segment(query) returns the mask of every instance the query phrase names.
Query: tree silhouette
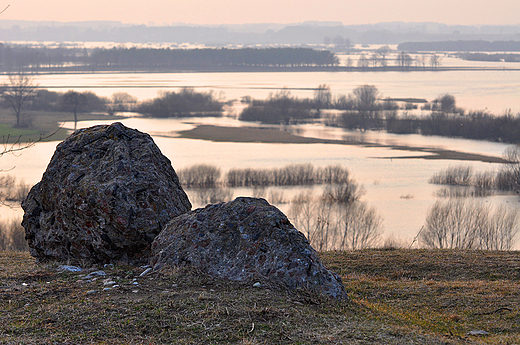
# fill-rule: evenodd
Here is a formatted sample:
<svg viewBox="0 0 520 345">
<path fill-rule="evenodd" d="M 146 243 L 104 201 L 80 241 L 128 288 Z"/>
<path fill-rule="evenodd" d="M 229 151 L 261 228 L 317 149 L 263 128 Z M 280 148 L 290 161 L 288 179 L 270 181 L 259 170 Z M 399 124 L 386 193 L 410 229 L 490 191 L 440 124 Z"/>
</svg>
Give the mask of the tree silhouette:
<svg viewBox="0 0 520 345">
<path fill-rule="evenodd" d="M 16 117 L 16 127 L 21 127 L 21 122 L 22 108 L 34 95 L 35 90 L 37 86 L 34 82 L 34 78 L 30 76 L 23 73 L 9 75 L 9 83 L 4 85 L 2 92 L 2 96 L 10 105 L 13 110 Z"/>
<path fill-rule="evenodd" d="M 62 97 L 62 106 L 65 110 L 70 111 L 74 114 L 74 129 L 77 130 L 77 113 L 83 111 L 87 104 L 87 97 L 83 94 L 72 90 L 67 91 Z"/>
</svg>

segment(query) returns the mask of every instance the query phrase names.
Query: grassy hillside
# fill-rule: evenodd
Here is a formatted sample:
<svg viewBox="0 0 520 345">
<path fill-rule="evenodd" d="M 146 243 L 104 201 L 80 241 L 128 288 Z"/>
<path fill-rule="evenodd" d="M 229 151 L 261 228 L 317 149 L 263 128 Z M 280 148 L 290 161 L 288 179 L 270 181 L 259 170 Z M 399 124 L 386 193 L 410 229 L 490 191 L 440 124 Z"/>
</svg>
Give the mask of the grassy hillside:
<svg viewBox="0 0 520 345">
<path fill-rule="evenodd" d="M 328 301 L 306 292 L 290 293 L 276 289 L 255 288 L 250 284 L 241 284 L 211 279 L 197 272 L 186 270 L 172 270 L 138 277 L 145 268 L 124 266 L 104 267 L 106 276 L 88 280 L 83 276 L 94 269 L 78 273 L 58 272 L 56 264 L 37 265 L 27 253 L 0 252 L 0 343 L 62 343 L 145 344 L 177 343 L 300 344 L 515 344 L 520 343 L 520 252 L 443 251 L 421 250 L 365 250 L 350 252 L 329 252 L 321 255 L 325 263 L 341 275 L 352 302 Z M 470 331 L 485 331 L 490 335 L 470 335 Z"/>
</svg>

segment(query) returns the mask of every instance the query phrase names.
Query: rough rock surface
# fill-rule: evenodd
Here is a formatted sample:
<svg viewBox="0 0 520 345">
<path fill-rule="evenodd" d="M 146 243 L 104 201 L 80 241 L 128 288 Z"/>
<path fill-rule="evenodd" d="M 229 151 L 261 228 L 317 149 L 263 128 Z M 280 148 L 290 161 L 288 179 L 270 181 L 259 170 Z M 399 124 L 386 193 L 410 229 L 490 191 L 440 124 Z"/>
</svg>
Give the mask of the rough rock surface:
<svg viewBox="0 0 520 345">
<path fill-rule="evenodd" d="M 168 266 L 178 266 L 189 265 L 200 269 L 214 276 L 238 281 L 269 282 L 284 285 L 289 288 L 300 288 L 318 291 L 329 296 L 339 298 L 348 298 L 340 277 L 323 266 L 316 252 L 310 245 L 304 235 L 292 226 L 289 220 L 283 213 L 263 199 L 240 197 L 231 202 L 209 205 L 202 209 L 198 209 L 182 215 L 172 220 L 153 242 L 151 263 L 155 270 Z"/>
<path fill-rule="evenodd" d="M 167 223 L 173 218 L 191 210 L 191 205 L 168 158 L 162 154 L 149 135 L 126 127 L 120 123 L 78 130 L 58 146 L 40 182 L 33 187 L 22 206 L 25 211 L 23 222 L 31 254 L 39 259 L 69 260 L 74 262 L 103 263 L 114 261 L 137 262 L 147 260 L 151 243 Z"/>
</svg>

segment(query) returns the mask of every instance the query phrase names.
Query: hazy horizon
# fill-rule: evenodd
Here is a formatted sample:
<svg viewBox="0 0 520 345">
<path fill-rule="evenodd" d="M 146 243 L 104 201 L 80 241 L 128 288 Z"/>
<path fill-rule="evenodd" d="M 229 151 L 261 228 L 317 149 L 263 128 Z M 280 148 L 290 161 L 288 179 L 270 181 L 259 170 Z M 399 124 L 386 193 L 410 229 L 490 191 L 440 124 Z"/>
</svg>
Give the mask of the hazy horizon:
<svg viewBox="0 0 520 345">
<path fill-rule="evenodd" d="M 179 0 L 174 3 L 164 0 L 145 2 L 134 0 L 116 0 L 110 1 L 92 0 L 88 2 L 76 0 L 50 0 L 43 2 L 39 0 L 15 0 L 0 7 L 9 6 L 0 18 L 6 20 L 51 21 L 66 22 L 97 21 L 117 21 L 127 24 L 170 25 L 188 24 L 197 25 L 271 24 L 287 24 L 313 21 L 338 22 L 349 25 L 373 24 L 383 22 L 432 22 L 451 25 L 519 25 L 520 2 L 513 0 L 499 0 L 492 2 L 480 0 L 461 0 L 454 2 L 450 0 L 427 1 L 397 0 L 390 2 L 383 0 L 352 0 L 348 2 L 340 0 L 331 0 L 322 2 L 303 0 L 297 2 L 285 0 L 253 0 L 246 2 L 234 0 L 226 0 L 209 2 L 201 0 Z"/>
</svg>

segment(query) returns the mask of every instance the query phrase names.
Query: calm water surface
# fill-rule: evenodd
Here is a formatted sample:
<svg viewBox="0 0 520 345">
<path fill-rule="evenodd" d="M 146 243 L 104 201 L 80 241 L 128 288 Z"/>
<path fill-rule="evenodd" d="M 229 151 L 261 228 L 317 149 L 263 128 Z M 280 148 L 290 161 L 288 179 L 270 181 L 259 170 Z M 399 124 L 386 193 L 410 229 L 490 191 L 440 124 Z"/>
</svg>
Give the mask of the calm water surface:
<svg viewBox="0 0 520 345">
<path fill-rule="evenodd" d="M 409 97 L 426 99 L 430 101 L 445 93 L 453 94 L 456 98 L 458 106 L 470 110 L 487 109 L 496 114 L 500 114 L 509 109 L 516 113 L 520 111 L 520 69 L 515 71 L 461 71 L 439 72 L 426 71 L 416 72 L 314 72 L 230 73 L 107 73 L 85 74 L 58 74 L 40 75 L 35 78 L 40 87 L 61 91 L 75 89 L 79 91 L 92 90 L 98 95 L 109 96 L 116 92 L 127 92 L 142 100 L 156 97 L 160 90 L 176 90 L 183 87 L 192 87 L 201 91 L 214 91 L 217 96 L 227 100 L 239 99 L 247 95 L 261 99 L 265 98 L 271 93 L 286 87 L 295 95 L 301 97 L 313 97 L 314 89 L 320 84 L 328 84 L 333 94 L 350 94 L 355 87 L 366 84 L 375 85 L 381 93 L 382 97 L 403 98 Z"/>
<path fill-rule="evenodd" d="M 194 123 L 216 124 L 230 126 L 255 125 L 241 123 L 231 117 L 187 120 L 130 118 L 122 121 L 125 125 L 150 133 L 165 155 L 169 157 L 175 169 L 201 163 L 217 165 L 224 172 L 234 167 L 270 168 L 295 163 L 311 163 L 317 166 L 340 164 L 348 167 L 354 178 L 367 190 L 363 199 L 376 208 L 384 216 L 385 237 L 393 237 L 409 244 L 424 223 L 426 214 L 437 198 L 434 193 L 440 188 L 426 182 L 434 173 L 461 162 L 441 160 L 407 159 L 384 159 L 388 157 L 417 155 L 417 153 L 379 148 L 325 144 L 298 144 L 220 143 L 171 137 L 176 131 L 193 128 Z M 237 100 L 246 95 L 261 99 L 286 86 L 298 97 L 313 97 L 314 88 L 321 84 L 329 84 L 333 94 L 347 94 L 360 85 L 369 84 L 375 85 L 385 97 L 404 97 L 425 98 L 430 101 L 443 93 L 451 93 L 456 97 L 458 106 L 468 109 L 487 109 L 498 115 L 508 109 L 520 113 L 520 71 L 494 71 L 426 72 L 330 72 L 274 73 L 119 73 L 38 75 L 35 80 L 42 87 L 60 91 L 75 89 L 79 91 L 90 90 L 102 96 L 109 96 L 116 92 L 127 92 L 142 100 L 156 97 L 160 90 L 176 90 L 182 87 L 192 87 L 203 92 L 212 90 L 223 100 Z M 435 147 L 500 156 L 508 145 L 504 144 L 414 135 L 395 135 L 379 132 L 354 132 L 317 125 L 303 125 L 285 129 L 303 136 L 372 142 L 384 144 Z M 41 143 L 17 156 L 2 156 L 0 169 L 14 169 L 10 173 L 32 185 L 39 181 L 58 143 Z M 480 199 L 484 203 L 502 204 L 519 209 L 518 196 L 500 195 Z M 478 162 L 463 162 L 478 171 L 498 170 L 500 165 Z M 2 218 L 21 217 L 22 211 L 1 207 L 0 214 Z M 283 189 L 287 198 L 295 194 L 298 189 Z M 253 193 L 250 189 L 235 190 L 235 195 Z M 238 114 L 240 105 L 227 109 L 230 114 Z M 86 127 L 95 123 L 85 122 L 81 126 Z M 286 213 L 288 205 L 279 205 Z"/>
<path fill-rule="evenodd" d="M 255 124 L 246 124 L 230 118 L 214 118 L 181 120 L 161 119 L 128 118 L 121 121 L 127 126 L 151 133 L 160 149 L 172 162 L 174 168 L 178 169 L 201 163 L 211 164 L 220 167 L 224 173 L 231 168 L 263 168 L 280 167 L 294 163 L 311 163 L 316 166 L 324 166 L 332 164 L 340 164 L 348 168 L 355 179 L 366 188 L 366 194 L 361 198 L 377 209 L 384 218 L 384 237 L 391 237 L 409 244 L 424 223 L 427 211 L 437 199 L 435 193 L 440 187 L 428 183 L 428 179 L 436 172 L 461 162 L 442 160 L 404 159 L 388 159 L 388 157 L 417 155 L 417 153 L 380 148 L 330 144 L 272 144 L 250 143 L 227 143 L 170 137 L 180 130 L 190 129 L 197 123 L 228 125 L 238 126 Z M 377 132 L 368 132 L 363 134 L 318 126 L 305 125 L 288 128 L 306 136 L 342 138 L 349 137 L 374 142 L 388 143 L 417 146 L 444 147 L 469 152 L 490 154 L 500 156 L 507 146 L 503 144 L 412 135 L 400 136 Z M 2 157 L 2 169 L 15 167 L 11 173 L 31 184 L 38 183 L 58 143 L 41 143 L 30 149 L 23 151 L 19 157 L 8 156 Z M 508 195 L 498 195 L 479 199 L 484 203 L 501 204 L 520 209 L 519 197 Z M 475 162 L 464 162 L 478 171 L 494 171 L 499 168 L 498 164 Z M 1 208 L 2 217 L 21 217 L 21 211 Z M 234 190 L 234 196 L 245 195 L 252 195 L 253 191 L 249 189 Z M 286 198 L 290 198 L 301 189 L 282 189 Z M 87 127 L 100 122 L 82 122 L 79 127 Z M 288 204 L 279 205 L 283 212 L 288 212 Z M 66 124 L 70 129 L 73 124 Z"/>
</svg>

